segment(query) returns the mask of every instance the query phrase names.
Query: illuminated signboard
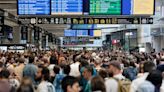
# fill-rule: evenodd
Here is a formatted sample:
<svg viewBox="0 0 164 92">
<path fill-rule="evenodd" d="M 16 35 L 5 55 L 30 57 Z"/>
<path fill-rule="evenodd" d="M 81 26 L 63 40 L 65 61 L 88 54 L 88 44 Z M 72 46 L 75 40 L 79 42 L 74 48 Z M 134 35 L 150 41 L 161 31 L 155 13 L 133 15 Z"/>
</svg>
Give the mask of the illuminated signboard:
<svg viewBox="0 0 164 92">
<path fill-rule="evenodd" d="M 18 15 L 50 15 L 50 0 L 18 0 L 17 2 L 18 6 L 18 10 L 17 8 L 18 11 Z"/>
<path fill-rule="evenodd" d="M 132 0 L 122 0 L 122 15 L 131 15 L 132 13 Z"/>
<path fill-rule="evenodd" d="M 83 0 L 51 0 L 51 14 L 54 15 L 63 15 L 61 14 L 68 15 L 82 15 L 83 11 Z"/>
<path fill-rule="evenodd" d="M 133 0 L 133 14 L 136 15 L 153 15 L 154 13 L 154 6 L 155 0 Z"/>
<path fill-rule="evenodd" d="M 90 0 L 90 14 L 93 15 L 121 15 L 121 0 Z"/>
<path fill-rule="evenodd" d="M 76 30 L 64 30 L 64 36 L 76 36 Z"/>
<path fill-rule="evenodd" d="M 89 36 L 93 36 L 98 37 L 102 36 L 102 31 L 100 30 L 89 30 Z"/>
<path fill-rule="evenodd" d="M 77 30 L 77 36 L 88 36 L 88 30 Z"/>
</svg>

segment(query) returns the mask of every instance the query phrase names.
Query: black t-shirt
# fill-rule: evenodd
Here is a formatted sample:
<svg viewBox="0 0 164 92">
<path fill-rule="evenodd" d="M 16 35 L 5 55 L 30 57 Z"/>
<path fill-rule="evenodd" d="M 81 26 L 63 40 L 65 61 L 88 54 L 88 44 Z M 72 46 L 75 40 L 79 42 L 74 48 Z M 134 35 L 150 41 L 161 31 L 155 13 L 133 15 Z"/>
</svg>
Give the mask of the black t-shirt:
<svg viewBox="0 0 164 92">
<path fill-rule="evenodd" d="M 158 65 L 157 67 L 157 71 L 158 70 L 162 72 L 164 72 L 164 64 L 160 65 Z"/>
</svg>

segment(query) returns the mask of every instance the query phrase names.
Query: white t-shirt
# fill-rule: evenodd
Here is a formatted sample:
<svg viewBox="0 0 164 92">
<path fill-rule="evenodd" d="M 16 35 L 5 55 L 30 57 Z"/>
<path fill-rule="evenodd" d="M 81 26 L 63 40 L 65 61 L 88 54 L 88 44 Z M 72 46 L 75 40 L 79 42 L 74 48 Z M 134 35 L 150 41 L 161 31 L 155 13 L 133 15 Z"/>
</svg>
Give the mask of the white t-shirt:
<svg viewBox="0 0 164 92">
<path fill-rule="evenodd" d="M 70 73 L 69 75 L 72 76 L 76 77 L 80 76 L 79 65 L 81 64 L 78 62 L 71 64 L 70 67 L 71 68 Z"/>
<path fill-rule="evenodd" d="M 143 73 L 145 74 L 141 77 L 137 78 L 138 79 L 133 80 L 131 85 L 130 92 L 136 92 L 138 88 L 146 79 L 149 73 Z"/>
<path fill-rule="evenodd" d="M 55 88 L 54 87 L 51 83 L 46 81 L 43 81 L 38 85 L 37 92 L 55 92 Z"/>
<path fill-rule="evenodd" d="M 106 92 L 118 92 L 118 83 L 115 79 L 111 78 L 106 78 L 105 80 Z"/>
</svg>

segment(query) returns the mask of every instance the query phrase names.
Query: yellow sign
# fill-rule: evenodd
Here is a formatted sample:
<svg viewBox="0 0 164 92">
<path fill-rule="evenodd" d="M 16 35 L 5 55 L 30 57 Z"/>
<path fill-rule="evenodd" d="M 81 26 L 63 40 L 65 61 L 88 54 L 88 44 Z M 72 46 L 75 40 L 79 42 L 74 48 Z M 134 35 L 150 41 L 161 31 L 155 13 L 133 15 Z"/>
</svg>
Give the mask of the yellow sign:
<svg viewBox="0 0 164 92">
<path fill-rule="evenodd" d="M 100 30 L 94 30 L 94 36 L 102 36 L 102 31 Z"/>
<path fill-rule="evenodd" d="M 133 10 L 133 14 L 136 15 L 153 15 L 154 11 L 154 2 L 155 4 L 154 0 L 134 0 L 133 5 L 134 3 Z"/>
</svg>

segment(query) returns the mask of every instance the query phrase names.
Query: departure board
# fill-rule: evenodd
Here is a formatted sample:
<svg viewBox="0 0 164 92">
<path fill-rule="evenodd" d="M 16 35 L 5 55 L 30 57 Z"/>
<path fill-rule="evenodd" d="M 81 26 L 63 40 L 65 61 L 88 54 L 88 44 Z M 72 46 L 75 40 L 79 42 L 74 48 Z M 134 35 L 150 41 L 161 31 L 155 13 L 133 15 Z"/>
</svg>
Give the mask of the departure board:
<svg viewBox="0 0 164 92">
<path fill-rule="evenodd" d="M 64 30 L 64 36 L 76 36 L 76 30 Z"/>
<path fill-rule="evenodd" d="M 17 8 L 18 12 L 18 15 L 50 15 L 50 0 L 18 0 L 18 10 Z"/>
<path fill-rule="evenodd" d="M 133 14 L 136 15 L 153 15 L 154 14 L 154 10 L 155 4 L 154 6 L 155 0 L 133 0 Z"/>
<path fill-rule="evenodd" d="M 132 0 L 122 0 L 122 15 L 131 15 L 132 13 Z"/>
<path fill-rule="evenodd" d="M 83 13 L 83 0 L 51 0 L 51 14 L 54 15 L 64 15 L 62 14 L 67 15 L 82 15 Z"/>
<path fill-rule="evenodd" d="M 88 36 L 88 30 L 77 30 L 77 36 Z"/>
<path fill-rule="evenodd" d="M 90 0 L 90 14 L 93 15 L 121 15 L 121 0 Z"/>
</svg>

